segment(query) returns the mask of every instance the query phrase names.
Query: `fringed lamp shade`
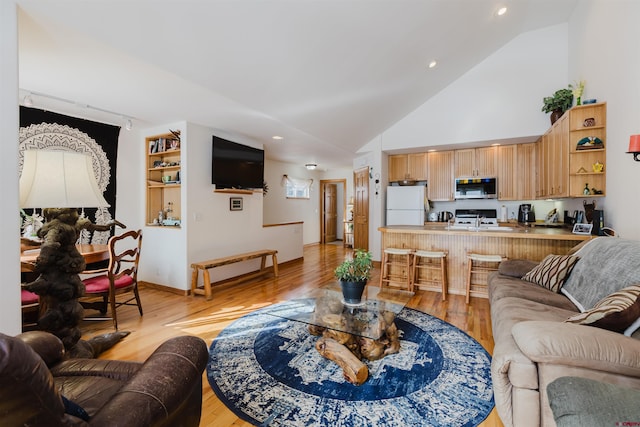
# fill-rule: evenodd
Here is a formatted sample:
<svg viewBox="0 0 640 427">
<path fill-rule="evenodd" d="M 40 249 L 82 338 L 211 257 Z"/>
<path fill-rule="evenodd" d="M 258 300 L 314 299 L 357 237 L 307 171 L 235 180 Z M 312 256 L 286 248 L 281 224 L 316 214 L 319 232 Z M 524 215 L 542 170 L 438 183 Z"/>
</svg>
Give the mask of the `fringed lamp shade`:
<svg viewBox="0 0 640 427">
<path fill-rule="evenodd" d="M 98 207 L 108 207 L 109 203 L 104 198 L 98 186 L 93 170 L 91 156 L 80 153 L 67 151 L 43 150 L 25 150 L 23 167 L 19 182 L 21 208 L 46 208 L 50 207 L 63 208 Z"/>
</svg>

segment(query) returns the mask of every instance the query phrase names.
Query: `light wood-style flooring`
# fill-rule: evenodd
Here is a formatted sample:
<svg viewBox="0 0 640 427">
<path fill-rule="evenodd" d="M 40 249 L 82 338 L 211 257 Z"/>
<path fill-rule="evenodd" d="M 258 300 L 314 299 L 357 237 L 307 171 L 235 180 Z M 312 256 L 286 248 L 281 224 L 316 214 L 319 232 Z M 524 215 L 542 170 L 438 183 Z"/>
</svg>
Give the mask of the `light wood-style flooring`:
<svg viewBox="0 0 640 427">
<path fill-rule="evenodd" d="M 213 287 L 213 299 L 207 302 L 203 296 L 183 296 L 150 287 L 141 287 L 141 297 L 145 316 L 140 317 L 136 307 L 121 307 L 118 311 L 118 322 L 120 331 L 131 331 L 131 334 L 111 349 L 102 354 L 100 358 L 140 361 L 146 359 L 160 343 L 171 337 L 183 334 L 199 336 L 209 345 L 219 332 L 236 319 L 259 308 L 290 299 L 307 296 L 308 290 L 333 280 L 333 269 L 346 257 L 350 256 L 351 250 L 335 244 L 318 245 L 304 247 L 304 260 L 281 264 L 278 279 L 273 279 L 271 275 L 234 285 L 221 285 Z M 418 290 L 408 306 L 445 320 L 466 332 L 480 343 L 491 353 L 494 345 L 491 328 L 489 306 L 487 299 L 472 298 L 469 305 L 465 304 L 464 296 L 449 295 L 446 302 L 442 302 L 440 293 Z M 209 386 L 205 374 L 203 378 L 203 406 L 201 426 L 225 427 L 230 426 L 251 426 L 237 417 L 220 402 Z M 84 321 L 82 325 L 83 338 L 114 331 L 111 320 L 101 321 Z M 486 427 L 503 427 L 494 409 L 487 419 L 480 425 Z M 379 268 L 375 268 L 371 283 L 377 285 L 379 278 Z"/>
</svg>

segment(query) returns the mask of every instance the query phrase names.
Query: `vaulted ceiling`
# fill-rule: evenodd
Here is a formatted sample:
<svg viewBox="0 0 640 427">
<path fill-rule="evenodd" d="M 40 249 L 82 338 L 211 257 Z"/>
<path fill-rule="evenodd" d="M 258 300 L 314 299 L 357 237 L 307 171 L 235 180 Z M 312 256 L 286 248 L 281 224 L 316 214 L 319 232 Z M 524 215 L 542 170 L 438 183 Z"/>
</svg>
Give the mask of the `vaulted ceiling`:
<svg viewBox="0 0 640 427">
<path fill-rule="evenodd" d="M 315 162 L 322 169 L 349 166 L 360 148 L 519 34 L 567 21 L 578 0 L 112 0 L 19 0 L 19 83 L 22 97 L 28 92 L 47 94 L 33 97 L 35 107 L 48 108 L 121 125 L 121 116 L 131 117 L 136 128 L 185 120 L 215 129 L 218 134 L 241 142 L 263 144 L 268 158 L 300 164 Z M 495 13 L 501 5 L 509 7 L 502 17 Z M 432 60 L 438 61 L 434 69 L 427 66 Z M 283 136 L 281 141 L 272 140 L 273 135 Z"/>
</svg>

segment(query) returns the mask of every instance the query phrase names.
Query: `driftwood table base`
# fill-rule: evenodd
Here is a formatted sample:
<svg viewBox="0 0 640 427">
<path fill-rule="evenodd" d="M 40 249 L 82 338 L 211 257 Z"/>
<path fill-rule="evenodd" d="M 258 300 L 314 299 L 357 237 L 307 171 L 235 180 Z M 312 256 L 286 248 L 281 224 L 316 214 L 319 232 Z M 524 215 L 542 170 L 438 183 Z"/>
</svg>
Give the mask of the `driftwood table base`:
<svg viewBox="0 0 640 427">
<path fill-rule="evenodd" d="M 321 335 L 315 346 L 319 353 L 324 357 L 337 363 L 343 370 L 345 379 L 355 385 L 362 385 L 368 378 L 368 369 L 361 359 L 378 360 L 390 354 L 399 352 L 400 347 L 399 332 L 394 322 L 395 314 L 391 312 L 384 312 L 383 316 L 379 317 L 377 326 L 380 338 L 376 339 L 368 338 L 340 331 L 344 329 L 344 325 L 347 320 L 341 314 L 324 314 L 323 319 L 323 324 L 336 327 L 334 329 L 310 325 L 309 330 L 314 335 Z"/>
</svg>

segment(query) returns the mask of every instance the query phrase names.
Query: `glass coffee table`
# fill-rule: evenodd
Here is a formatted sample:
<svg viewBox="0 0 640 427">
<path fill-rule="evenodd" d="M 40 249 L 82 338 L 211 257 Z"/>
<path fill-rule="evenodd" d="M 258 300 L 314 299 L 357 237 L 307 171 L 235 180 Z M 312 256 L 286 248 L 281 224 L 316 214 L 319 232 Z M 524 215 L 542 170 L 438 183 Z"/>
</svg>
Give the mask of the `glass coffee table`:
<svg viewBox="0 0 640 427">
<path fill-rule="evenodd" d="M 349 304 L 344 302 L 339 283 L 335 282 L 314 290 L 309 296 L 309 298 L 292 301 L 280 310 L 273 310 L 270 314 L 279 317 L 308 324 L 312 327 L 333 329 L 337 331 L 375 340 L 379 340 L 384 333 L 379 327 L 382 322 L 388 322 L 389 318 L 393 319 L 406 305 L 415 294 L 412 292 L 387 288 L 383 288 L 373 285 L 366 286 L 360 304 Z"/>
<path fill-rule="evenodd" d="M 394 321 L 396 316 L 406 305 L 415 294 L 412 292 L 366 285 L 361 304 L 349 304 L 344 301 L 339 283 L 333 283 L 313 291 L 306 299 L 294 300 L 278 309 L 271 310 L 269 314 L 278 317 L 307 324 L 311 334 L 318 336 L 315 347 L 322 356 L 337 363 L 343 370 L 345 378 L 356 386 L 365 382 L 369 374 L 368 368 L 361 360 L 378 360 L 390 354 L 399 352 L 400 348 L 399 332 Z"/>
</svg>

